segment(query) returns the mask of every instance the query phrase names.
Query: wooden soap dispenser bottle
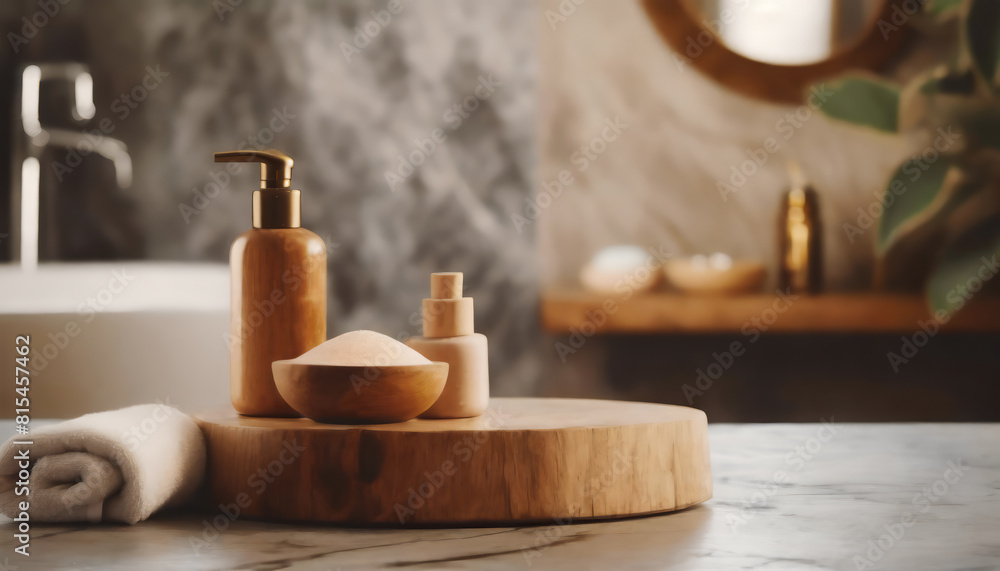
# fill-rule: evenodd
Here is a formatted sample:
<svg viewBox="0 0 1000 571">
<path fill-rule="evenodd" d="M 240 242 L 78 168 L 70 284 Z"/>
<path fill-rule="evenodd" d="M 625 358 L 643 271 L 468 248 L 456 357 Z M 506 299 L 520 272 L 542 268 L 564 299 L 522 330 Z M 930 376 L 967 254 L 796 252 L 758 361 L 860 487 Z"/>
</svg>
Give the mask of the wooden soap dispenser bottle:
<svg viewBox="0 0 1000 571">
<path fill-rule="evenodd" d="M 448 378 L 441 396 L 427 411 L 420 415 L 421 418 L 461 418 L 477 416 L 486 411 L 489 399 L 488 349 L 487 337 L 474 332 L 473 298 L 462 297 L 463 285 L 463 274 L 459 272 L 448 272 L 431 274 L 431 296 L 422 302 L 423 337 L 414 337 L 407 340 L 408 345 L 432 361 L 443 361 L 449 364 Z"/>
<path fill-rule="evenodd" d="M 326 340 L 326 250 L 324 241 L 311 231 L 300 227 L 300 191 L 289 188 L 293 159 L 277 150 L 215 152 L 215 162 L 259 162 L 261 166 L 261 189 L 253 191 L 253 227 L 236 238 L 230 252 L 231 280 L 231 321 L 229 338 L 231 358 L 231 400 L 236 411 L 243 415 L 269 417 L 296 417 L 301 416 L 282 399 L 275 385 L 271 365 L 273 361 L 295 358 Z"/>
</svg>

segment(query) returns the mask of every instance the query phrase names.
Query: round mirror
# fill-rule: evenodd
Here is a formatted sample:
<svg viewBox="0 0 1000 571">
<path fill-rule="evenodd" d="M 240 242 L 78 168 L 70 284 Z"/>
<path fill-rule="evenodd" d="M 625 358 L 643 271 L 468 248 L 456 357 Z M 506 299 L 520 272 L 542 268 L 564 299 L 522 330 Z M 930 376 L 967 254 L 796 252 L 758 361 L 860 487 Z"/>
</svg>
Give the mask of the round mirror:
<svg viewBox="0 0 1000 571">
<path fill-rule="evenodd" d="M 801 103 L 809 87 L 841 73 L 850 68 L 875 69 L 886 61 L 903 40 L 906 22 L 915 10 L 913 0 L 641 0 L 651 22 L 671 49 L 676 65 L 693 67 L 734 91 L 766 100 L 785 103 Z"/>
<path fill-rule="evenodd" d="M 875 24 L 883 4 L 882 0 L 686 0 L 687 9 L 714 31 L 722 43 L 732 51 L 752 60 L 778 65 L 802 65 L 824 61 L 837 53 L 858 43 Z"/>
</svg>

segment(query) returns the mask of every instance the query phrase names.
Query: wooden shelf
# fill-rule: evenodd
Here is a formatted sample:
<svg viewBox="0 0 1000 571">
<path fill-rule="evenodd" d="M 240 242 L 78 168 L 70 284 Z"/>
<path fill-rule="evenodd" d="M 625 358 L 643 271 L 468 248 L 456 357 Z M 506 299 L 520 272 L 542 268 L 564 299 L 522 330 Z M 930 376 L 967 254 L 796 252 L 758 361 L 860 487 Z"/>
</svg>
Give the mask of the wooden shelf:
<svg viewBox="0 0 1000 571">
<path fill-rule="evenodd" d="M 541 320 L 545 331 L 562 334 L 580 330 L 586 335 L 594 324 L 597 333 L 727 333 L 756 330 L 765 333 L 911 333 L 920 329 L 919 323 L 932 319 L 924 297 L 916 295 L 878 294 L 827 294 L 783 300 L 777 295 L 758 294 L 727 297 L 697 296 L 669 293 L 635 295 L 630 298 L 571 290 L 552 290 L 543 292 L 541 299 Z M 974 299 L 940 328 L 943 332 L 1000 332 L 1000 297 Z"/>
</svg>

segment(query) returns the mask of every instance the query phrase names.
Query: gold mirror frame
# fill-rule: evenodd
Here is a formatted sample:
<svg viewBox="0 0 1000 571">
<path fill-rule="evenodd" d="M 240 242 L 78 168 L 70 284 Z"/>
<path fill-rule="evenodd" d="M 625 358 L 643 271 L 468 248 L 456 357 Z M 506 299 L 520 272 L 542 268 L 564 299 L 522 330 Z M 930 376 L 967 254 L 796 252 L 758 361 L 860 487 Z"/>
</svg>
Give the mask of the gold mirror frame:
<svg viewBox="0 0 1000 571">
<path fill-rule="evenodd" d="M 874 70 L 883 64 L 896 50 L 904 38 L 906 22 L 898 23 L 903 16 L 909 17 L 903 7 L 906 0 L 886 0 L 862 37 L 852 45 L 842 49 L 826 60 L 804 65 L 777 65 L 751 59 L 730 50 L 712 30 L 704 25 L 690 9 L 685 0 L 641 0 L 646 13 L 661 36 L 678 57 L 707 76 L 732 90 L 754 98 L 780 103 L 801 103 L 809 86 L 851 68 Z M 703 50 L 697 57 L 689 58 L 686 53 L 689 37 Z M 701 33 L 710 33 L 712 40 L 706 47 L 696 41 Z M 895 28 L 884 39 L 879 25 L 880 21 Z"/>
</svg>

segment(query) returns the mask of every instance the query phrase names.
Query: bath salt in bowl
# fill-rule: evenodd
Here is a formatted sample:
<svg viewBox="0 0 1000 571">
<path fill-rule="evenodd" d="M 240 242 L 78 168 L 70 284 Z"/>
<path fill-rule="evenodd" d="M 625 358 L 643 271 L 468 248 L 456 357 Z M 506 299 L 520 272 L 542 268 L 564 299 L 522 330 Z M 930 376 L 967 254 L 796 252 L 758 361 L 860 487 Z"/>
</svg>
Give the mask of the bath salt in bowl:
<svg viewBox="0 0 1000 571">
<path fill-rule="evenodd" d="M 371 331 L 361 330 L 344 334 L 323 343 L 294 359 L 272 362 L 272 369 L 277 389 L 284 400 L 300 414 L 318 422 L 341 424 L 367 424 L 400 422 L 412 419 L 429 409 L 443 391 L 447 379 L 448 363 L 430 361 L 414 350 L 390 337 Z"/>
<path fill-rule="evenodd" d="M 306 364 L 373 367 L 420 365 L 433 363 L 410 347 L 388 336 L 370 330 L 359 330 L 346 333 L 322 343 L 298 357 L 289 361 Z"/>
</svg>

